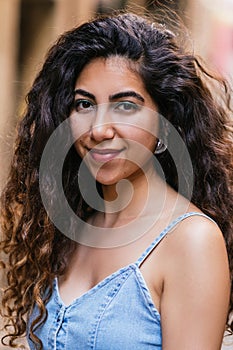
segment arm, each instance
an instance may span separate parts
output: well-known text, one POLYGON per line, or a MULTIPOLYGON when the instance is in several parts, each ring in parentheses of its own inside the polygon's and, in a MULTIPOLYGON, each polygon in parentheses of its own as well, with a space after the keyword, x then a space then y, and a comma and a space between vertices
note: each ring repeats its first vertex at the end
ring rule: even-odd
POLYGON ((164 276, 164 289, 161 302, 162 335, 163 337, 163 350, 216 350, 220 349, 226 321, 228 308, 230 283, 228 263, 224 240, 218 226, 207 219, 203 218, 192 218, 191 221, 184 222, 172 233, 168 236, 166 244, 168 253, 165 265, 164 276))

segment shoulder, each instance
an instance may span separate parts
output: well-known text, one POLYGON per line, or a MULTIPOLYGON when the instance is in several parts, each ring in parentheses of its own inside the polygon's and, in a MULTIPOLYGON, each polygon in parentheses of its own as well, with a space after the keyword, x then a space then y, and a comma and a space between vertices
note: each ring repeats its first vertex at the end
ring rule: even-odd
POLYGON ((186 214, 190 216, 186 217, 178 223, 175 227, 173 231, 177 231, 178 236, 179 235, 190 235, 194 239, 198 237, 199 236, 203 236, 203 238, 214 237, 222 238, 223 236, 221 231, 217 223, 208 216, 201 212, 192 212, 186 214))
POLYGON ((191 216, 180 222, 173 230, 169 232, 161 247, 163 251, 163 292, 161 300, 161 312, 164 338, 164 342, 166 349, 173 349, 174 344, 176 344, 175 348, 184 349, 188 348, 193 349, 213 349, 219 346, 224 329, 228 306, 230 280, 228 262, 224 239, 222 233, 217 224, 203 216, 198 215, 191 216), (177 337, 177 334, 182 334, 181 338, 177 337), (197 333, 199 337, 197 340, 197 333))
POLYGON ((224 239, 222 233, 217 224, 206 217, 202 216, 190 216, 184 220, 172 231, 167 236, 164 246, 164 257, 163 261, 164 265, 163 275, 164 279, 164 285, 173 292, 176 290, 183 299, 186 292, 193 300, 198 297, 205 303, 210 299, 211 291, 215 290, 215 295, 222 299, 222 295, 227 301, 229 289, 229 269, 227 253, 224 239), (179 285, 176 284, 179 280, 179 285))
POLYGON ((222 232, 216 223, 206 216, 200 215, 194 215, 187 217, 178 223, 172 230, 168 232, 165 242, 166 250, 170 257, 174 259, 178 263, 182 255, 182 262, 187 262, 198 259, 202 259, 206 261, 209 259, 215 259, 219 256, 221 258, 226 257, 226 252, 225 243, 222 232))

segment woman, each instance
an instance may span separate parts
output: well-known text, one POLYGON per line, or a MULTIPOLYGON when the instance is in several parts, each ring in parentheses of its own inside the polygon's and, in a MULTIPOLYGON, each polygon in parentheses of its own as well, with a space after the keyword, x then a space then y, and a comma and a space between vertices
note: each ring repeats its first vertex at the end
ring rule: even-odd
MULTIPOLYGON (((233 260, 232 211, 232 134, 229 102, 218 104, 204 80, 213 81, 224 87, 228 98, 226 83, 211 76, 193 55, 186 52, 177 44, 175 35, 164 27, 132 14, 123 14, 94 20, 64 34, 50 50, 44 64, 28 96, 28 108, 20 125, 9 181, 2 196, 2 223, 3 235, 2 248, 9 258, 7 269, 8 287, 3 295, 6 320, 14 327, 9 333, 10 345, 27 330, 27 338, 31 349, 199 349, 220 349, 227 316, 232 309, 229 269, 232 277, 233 260)), ((229 320, 228 329, 233 329, 229 320)))

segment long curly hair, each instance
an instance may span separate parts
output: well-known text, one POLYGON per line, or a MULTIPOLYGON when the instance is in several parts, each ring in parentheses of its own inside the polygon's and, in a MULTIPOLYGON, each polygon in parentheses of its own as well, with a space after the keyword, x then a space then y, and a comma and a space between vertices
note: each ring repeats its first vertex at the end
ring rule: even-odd
MULTIPOLYGON (((25 114, 19 124, 14 154, 8 181, 1 197, 1 218, 2 238, 0 247, 6 255, 4 264, 7 285, 2 297, 3 315, 7 322, 5 327, 8 334, 2 338, 2 344, 9 340, 9 345, 13 347, 17 338, 25 334, 27 326, 27 317, 36 305, 40 313, 30 327, 29 334, 38 349, 44 348, 42 342, 34 333, 35 328, 46 319, 46 304, 52 294, 52 283, 55 277, 64 274, 71 254, 74 248, 74 242, 60 232, 54 225, 43 205, 39 188, 39 170, 42 153, 51 134, 70 114, 73 105, 75 81, 86 64, 97 57, 123 56, 133 63, 144 83, 146 89, 158 107, 160 113, 173 125, 184 140, 192 160, 194 175, 194 185, 191 199, 194 204, 217 222, 223 233, 228 253, 231 275, 233 274, 233 197, 232 193, 233 173, 232 131, 229 87, 225 81, 209 72, 195 55, 189 52, 177 42, 176 36, 163 25, 152 23, 149 19, 129 13, 97 18, 67 32, 61 36, 48 52, 44 65, 36 78, 27 98, 27 108, 25 114), (209 85, 214 85, 222 99, 217 100, 209 85)), ((92 212, 81 196, 78 184, 78 173, 81 160, 72 145, 67 155, 62 172, 63 184, 68 202, 80 218, 86 220, 92 212)), ((174 188, 178 187, 175 166, 167 150, 159 158, 168 183, 174 188)), ((56 193, 56 185, 51 174, 56 173, 56 166, 51 156, 50 171, 46 185, 51 197, 51 203, 59 202, 56 193)), ((229 313, 233 308, 232 292, 229 313)), ((229 329, 233 330, 233 324, 229 321, 229 329)))

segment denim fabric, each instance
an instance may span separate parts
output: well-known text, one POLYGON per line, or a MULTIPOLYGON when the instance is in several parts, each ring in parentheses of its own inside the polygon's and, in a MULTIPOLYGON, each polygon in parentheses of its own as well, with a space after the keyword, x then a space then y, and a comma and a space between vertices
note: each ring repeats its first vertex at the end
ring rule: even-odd
MULTIPOLYGON (((68 306, 64 305, 59 295, 57 279, 54 280, 54 286, 53 293, 47 305, 48 316, 44 324, 38 327, 35 333, 43 341, 43 350, 145 350, 150 350, 162 349, 162 340, 160 316, 154 305, 148 288, 140 271, 140 266, 146 258, 157 245, 174 226, 181 221, 190 216, 197 215, 206 216, 203 214, 192 212, 183 215, 179 217, 163 230, 136 262, 120 269, 103 280, 91 289, 75 300, 68 306)), ((35 307, 28 321, 28 328, 37 314, 38 310, 35 307)), ((36 349, 28 335, 28 342, 31 350, 37 350, 36 349)))

